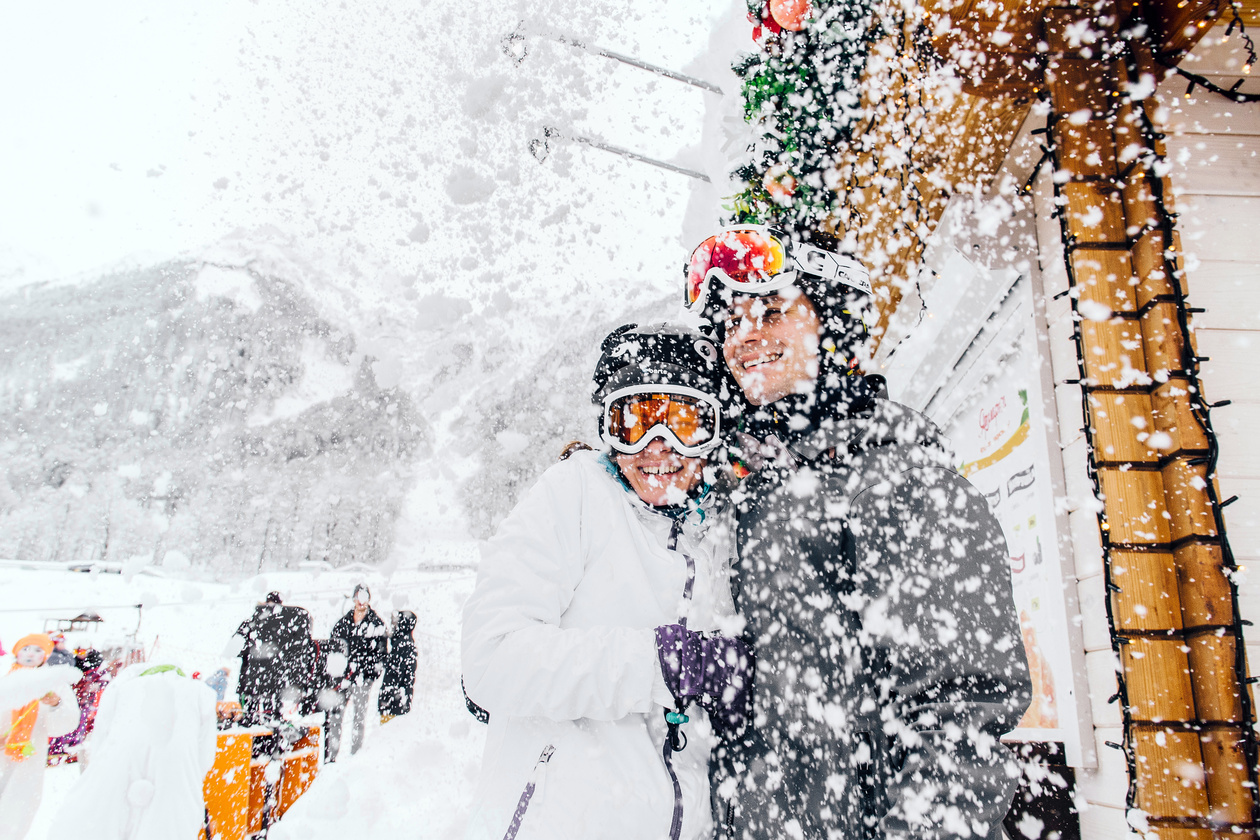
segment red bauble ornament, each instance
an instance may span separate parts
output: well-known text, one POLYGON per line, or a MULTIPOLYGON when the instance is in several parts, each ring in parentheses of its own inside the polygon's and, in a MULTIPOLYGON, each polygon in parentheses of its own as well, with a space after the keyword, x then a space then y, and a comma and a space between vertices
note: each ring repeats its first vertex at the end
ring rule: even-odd
POLYGON ((796 180, 784 166, 780 165, 769 168, 763 177, 762 186, 776 203, 785 204, 789 202, 796 190, 796 180))
POLYGON ((748 13, 749 20, 755 23, 752 34, 753 41, 760 41, 767 29, 771 35, 776 35, 782 31, 782 27, 777 23, 771 13, 769 1, 767 0, 761 8, 760 19, 756 18, 752 12, 748 13))
POLYGON ((778 26, 791 31, 799 31, 804 28, 806 20, 812 12, 810 0, 769 0, 769 8, 770 16, 778 26))

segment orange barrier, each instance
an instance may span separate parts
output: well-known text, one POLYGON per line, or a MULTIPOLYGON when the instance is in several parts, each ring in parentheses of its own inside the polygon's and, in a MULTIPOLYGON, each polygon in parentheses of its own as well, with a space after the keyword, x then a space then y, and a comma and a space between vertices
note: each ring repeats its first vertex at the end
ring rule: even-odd
POLYGON ((207 840, 244 840, 249 828, 251 775, 249 771, 252 754, 252 736, 248 731, 231 730, 219 734, 215 762, 202 784, 208 817, 207 829, 203 833, 207 840))
POLYGON ((307 735, 294 744, 290 751, 285 753, 283 767, 277 796, 276 819, 280 818, 312 784, 320 769, 320 755, 322 748, 321 727, 312 727, 307 735))
POLYGON ((269 826, 279 820, 313 782, 319 771, 322 746, 322 726, 304 727, 306 733, 289 748, 274 756, 276 730, 263 726, 230 729, 219 733, 215 762, 205 779, 203 787, 207 816, 207 828, 201 832, 199 840, 242 840, 263 834, 269 826))

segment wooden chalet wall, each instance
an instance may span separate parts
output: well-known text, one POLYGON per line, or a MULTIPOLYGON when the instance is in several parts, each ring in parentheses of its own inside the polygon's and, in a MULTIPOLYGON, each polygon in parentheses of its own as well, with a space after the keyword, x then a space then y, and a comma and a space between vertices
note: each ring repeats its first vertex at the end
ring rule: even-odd
POLYGON ((1071 35, 1083 22, 1106 31, 1106 19, 1092 9, 1057 7, 1047 10, 1049 141, 1055 173, 1051 211, 1058 218, 1068 282, 1063 294, 1071 303, 1071 338, 1079 372, 1074 380, 1081 385, 1087 461, 1067 468, 1068 483, 1083 471, 1103 504, 1097 516, 1105 589, 1095 603, 1105 613, 1121 679, 1108 701, 1118 703, 1122 738, 1111 742, 1125 758, 1125 807, 1137 807, 1143 815, 1132 827, 1154 830, 1162 840, 1199 840, 1251 831, 1255 792, 1249 789, 1247 748, 1251 703, 1235 669, 1240 640, 1213 498, 1211 442, 1193 408, 1217 397, 1200 393, 1194 335, 1188 331, 1184 252, 1177 224, 1175 191, 1162 165, 1153 165, 1147 156, 1170 151, 1146 120, 1158 109, 1129 103, 1123 93, 1159 70, 1141 46, 1121 47, 1126 61, 1100 60, 1071 35))
MULTIPOLYGON (((1178 223, 1189 259, 1187 274, 1190 302, 1205 310, 1194 318, 1199 352, 1210 359, 1203 363, 1205 390, 1210 401, 1230 400, 1232 404, 1212 412, 1221 447, 1218 477, 1223 497, 1237 496, 1239 500, 1225 509, 1228 532, 1238 562, 1252 571, 1239 582, 1239 615, 1260 628, 1260 103, 1238 104, 1200 88, 1186 98, 1187 81, 1175 76, 1161 84, 1158 95, 1165 109, 1170 176, 1180 213, 1178 223)), ((1226 38, 1221 26, 1202 40, 1181 65, 1228 87, 1241 76, 1244 55, 1239 37, 1226 38)), ((1260 658, 1260 629, 1252 629, 1246 642, 1253 673, 1260 658)), ((1260 77, 1244 83, 1243 92, 1260 93, 1260 77)))

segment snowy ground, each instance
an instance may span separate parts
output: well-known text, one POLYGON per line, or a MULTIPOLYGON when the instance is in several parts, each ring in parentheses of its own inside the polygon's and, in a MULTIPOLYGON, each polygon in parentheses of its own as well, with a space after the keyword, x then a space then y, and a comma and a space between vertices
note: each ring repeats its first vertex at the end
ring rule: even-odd
MULTIPOLYGON (((187 671, 208 672, 221 665, 235 667, 239 661, 221 656, 234 630, 268 591, 280 590, 286 603, 303 606, 311 612, 316 633, 326 637, 335 619, 345 612, 354 583, 364 581, 372 588, 374 606, 386 617, 391 609, 411 609, 419 615, 417 685, 411 714, 382 726, 370 715, 365 746, 356 756, 327 767, 305 797, 288 814, 272 836, 285 840, 371 836, 375 838, 412 837, 418 824, 432 827, 426 837, 460 837, 480 761, 485 729, 466 712, 459 686, 459 611, 473 584, 476 542, 431 542, 417 552, 414 562, 386 577, 377 570, 280 572, 229 583, 150 574, 94 574, 0 563, 0 639, 9 644, 25 633, 43 631, 46 619, 68 618, 86 609, 96 609, 106 620, 103 633, 114 635, 136 631, 150 658, 176 662, 187 671)), ((78 771, 74 765, 49 769, 42 807, 28 840, 43 840, 56 811, 65 806, 78 771)), ((0 657, 0 673, 7 672, 12 657, 0 657)))

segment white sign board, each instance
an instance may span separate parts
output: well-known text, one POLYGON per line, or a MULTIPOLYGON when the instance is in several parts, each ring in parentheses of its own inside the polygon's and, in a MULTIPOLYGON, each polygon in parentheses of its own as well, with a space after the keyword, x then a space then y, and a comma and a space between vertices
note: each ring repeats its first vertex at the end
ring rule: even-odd
POLYGON ((1033 682, 1034 701, 1018 726, 1005 740, 1062 743, 1067 762, 1076 767, 1093 765, 1092 728, 1079 634, 1072 622, 1077 610, 1066 586, 1074 586, 1071 557, 1061 556, 1059 530, 1065 526, 1056 517, 1049 442, 1057 437, 1043 400, 1043 372, 1049 361, 1038 356, 1031 281, 1008 272, 991 272, 974 265, 953 248, 937 264, 934 286, 923 296, 921 325, 907 333, 896 352, 885 356, 891 396, 927 413, 944 430, 955 453, 955 468, 984 495, 1003 529, 1008 545, 1012 588, 1033 682))
POLYGON ((1081 739, 1067 609, 1054 510, 1054 496, 1050 474, 1031 314, 1026 308, 1013 343, 999 339, 990 346, 996 351, 1013 350, 1007 358, 989 360, 996 374, 956 411, 946 432, 955 449, 957 468, 985 497, 1003 529, 1007 541, 1013 594, 1033 684, 1033 702, 1009 740, 1063 742, 1068 763, 1080 766, 1081 739))

